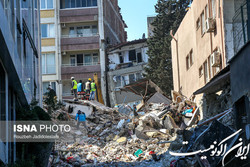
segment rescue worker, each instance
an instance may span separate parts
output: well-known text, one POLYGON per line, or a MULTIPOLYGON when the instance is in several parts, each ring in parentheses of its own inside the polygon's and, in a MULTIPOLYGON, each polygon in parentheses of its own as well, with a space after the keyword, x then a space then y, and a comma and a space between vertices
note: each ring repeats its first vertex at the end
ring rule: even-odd
POLYGON ((86 94, 89 94, 90 92, 90 86, 91 78, 89 78, 87 82, 85 84, 86 94))
POLYGON ((72 86, 71 90, 72 90, 74 95, 74 99, 72 100, 76 101, 78 100, 77 97, 77 83, 75 79, 73 78, 75 77, 71 77, 72 82, 72 86))
POLYGON ((90 100, 95 100, 96 89, 97 89, 96 85, 94 81, 94 79, 91 83, 91 89, 90 96, 90 100))
POLYGON ((78 114, 77 112, 75 119, 77 122, 77 130, 79 130, 79 125, 82 124, 83 124, 83 125, 87 131, 88 133, 88 129, 86 123, 86 117, 85 113, 80 110, 78 110, 78 114))
POLYGON ((83 90, 83 85, 85 84, 82 84, 82 80, 81 79, 77 85, 77 93, 80 97, 81 96, 84 89, 83 90))

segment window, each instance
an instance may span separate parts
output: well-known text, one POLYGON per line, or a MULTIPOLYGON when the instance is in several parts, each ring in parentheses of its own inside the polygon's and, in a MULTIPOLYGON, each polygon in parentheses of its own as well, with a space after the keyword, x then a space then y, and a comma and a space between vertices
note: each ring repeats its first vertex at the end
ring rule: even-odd
POLYGON ((200 18, 198 18, 196 22, 196 30, 198 30, 200 26, 200 18))
POLYGON ((99 62, 98 54, 96 53, 94 53, 93 56, 93 65, 97 65, 99 62))
POLYGON ((132 83, 136 81, 135 74, 129 74, 129 83, 132 83))
POLYGON ((53 9, 53 0, 41 0, 41 9, 53 9))
POLYGON ((55 74, 56 72, 55 56, 55 54, 53 53, 45 53, 47 54, 42 54, 42 74, 55 74))
POLYGON ((136 51, 134 50, 130 50, 129 53, 129 61, 136 61, 136 51))
POLYGON ((205 19, 209 18, 209 13, 207 5, 205 7, 205 19))
POLYGON ((81 26, 73 27, 69 27, 69 37, 78 37, 89 36, 96 35, 98 33, 97 26, 98 25, 88 25, 86 26, 81 26))
POLYGON ((190 58, 190 66, 194 65, 193 64, 193 51, 192 48, 189 54, 190 58))
POLYGON ((199 69, 199 76, 200 78, 203 74, 203 67, 202 65, 199 69))
POLYGON ((82 66, 83 64, 83 54, 77 54, 77 66, 82 66))
POLYGON ((122 77, 121 76, 117 76, 115 77, 116 81, 116 87, 118 88, 122 86, 122 77))
POLYGON ((70 27, 69 30, 69 37, 74 37, 75 35, 75 31, 74 27, 70 27))
POLYGON ((191 50, 187 56, 186 57, 186 69, 188 70, 193 64, 193 51, 191 48, 191 50))
POLYGON ((51 38, 55 37, 55 31, 54 24, 41 24, 42 34, 42 38, 51 38))
POLYGON ((139 53, 137 53, 137 61, 138 63, 142 62, 142 55, 139 51, 139 53))
POLYGON ((92 34, 97 34, 98 32, 97 26, 93 25, 95 26, 92 26, 92 34))
POLYGON ((83 33, 82 28, 83 27, 77 27, 76 31, 77 29, 77 37, 81 37, 83 33))
POLYGON ((97 6, 97 0, 60 0, 61 8, 61 9, 68 8, 75 8, 88 7, 97 6))
POLYGON ((205 27, 206 22, 205 24, 205 19, 204 10, 201 15, 201 20, 202 18, 201 23, 202 24, 201 31, 202 36, 204 34, 206 30, 206 25, 205 27))
POLYGON ((76 66, 76 60, 75 55, 70 55, 70 65, 72 66, 76 66))
POLYGON ((95 65, 99 64, 99 57, 98 53, 89 54, 91 53, 87 54, 84 54, 70 55, 70 66, 80 66, 95 65))
POLYGON ((188 70, 190 67, 190 58, 188 54, 186 57, 186 69, 188 70))
POLYGON ((86 35, 91 35, 92 33, 92 31, 90 26, 84 26, 83 30, 83 34, 86 35))
POLYGON ((84 61, 85 65, 92 65, 92 58, 91 54, 85 54, 84 57, 84 61))
POLYGON ((124 61, 123 57, 121 53, 119 53, 119 57, 120 63, 124 63, 124 61))
POLYGON ((204 63, 204 78, 206 84, 209 80, 208 69, 208 65, 206 60, 204 63))
POLYGON ((213 18, 216 18, 216 0, 212 0, 212 10, 213 18))

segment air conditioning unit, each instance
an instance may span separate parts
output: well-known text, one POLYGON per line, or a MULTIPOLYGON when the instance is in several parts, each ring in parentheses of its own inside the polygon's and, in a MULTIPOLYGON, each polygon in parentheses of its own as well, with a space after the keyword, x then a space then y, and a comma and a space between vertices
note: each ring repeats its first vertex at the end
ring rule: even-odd
POLYGON ((213 54, 212 53, 210 58, 211 60, 211 66, 214 67, 219 67, 221 62, 220 61, 220 52, 218 51, 214 51, 213 54))
POLYGON ((206 32, 213 32, 215 29, 215 20, 212 18, 207 18, 206 20, 205 29, 206 27, 206 32))
POLYGON ((64 23, 62 23, 61 26, 62 28, 66 28, 66 24, 64 23))

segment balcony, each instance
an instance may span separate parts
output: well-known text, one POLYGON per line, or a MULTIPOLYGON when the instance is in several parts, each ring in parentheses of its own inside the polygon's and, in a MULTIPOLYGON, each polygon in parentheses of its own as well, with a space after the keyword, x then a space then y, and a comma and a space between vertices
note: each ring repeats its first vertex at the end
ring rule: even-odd
POLYGON ((62 64, 61 72, 62 76, 62 80, 67 80, 71 78, 73 76, 77 79, 92 78, 94 73, 97 73, 100 78, 100 74, 101 70, 100 64, 96 63, 85 63, 83 64, 78 64, 78 66, 72 66, 69 64, 62 64))
POLYGON ((61 38, 61 50, 64 51, 69 51, 86 50, 95 50, 99 49, 99 36, 97 35, 93 35, 95 36, 87 36, 89 37, 82 36, 78 37, 70 36, 62 36, 65 38, 61 38))
POLYGON ((250 37, 250 22, 248 12, 249 14, 250 7, 250 3, 249 1, 245 1, 245 2, 235 13, 235 14, 233 18, 233 30, 234 48, 234 52, 235 54, 238 53, 241 48, 249 41, 250 37))
POLYGON ((98 7, 93 7, 89 8, 83 8, 77 9, 73 8, 67 9, 60 9, 60 22, 63 23, 71 23, 82 22, 86 22, 97 21, 98 19, 98 7))

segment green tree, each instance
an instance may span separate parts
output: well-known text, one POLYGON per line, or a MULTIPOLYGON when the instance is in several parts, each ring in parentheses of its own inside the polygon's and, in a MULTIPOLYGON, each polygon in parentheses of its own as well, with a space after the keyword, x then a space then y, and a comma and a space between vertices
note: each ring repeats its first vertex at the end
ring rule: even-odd
POLYGON ((170 95, 173 88, 172 64, 171 53, 171 42, 172 38, 170 32, 172 29, 174 34, 179 26, 187 11, 187 9, 190 4, 191 0, 159 0, 155 6, 155 10, 157 14, 156 18, 152 24, 154 27, 153 31, 154 35, 147 40, 149 50, 148 51, 149 60, 148 65, 145 70, 147 74, 146 73, 146 78, 150 79, 155 83, 168 95, 170 95))

